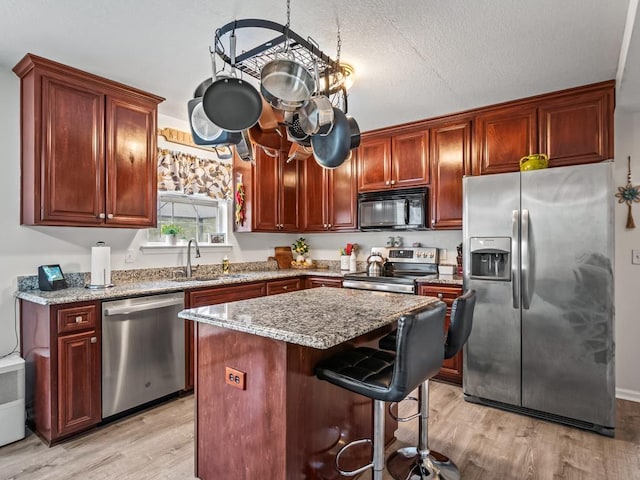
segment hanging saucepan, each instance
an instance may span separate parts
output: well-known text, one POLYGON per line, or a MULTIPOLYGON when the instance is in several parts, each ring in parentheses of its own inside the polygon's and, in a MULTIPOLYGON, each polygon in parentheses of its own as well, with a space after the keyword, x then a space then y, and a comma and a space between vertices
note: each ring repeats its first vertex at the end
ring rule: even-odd
POLYGON ((330 133, 326 135, 312 135, 311 142, 313 153, 317 163, 326 168, 333 169, 341 165, 350 156, 351 132, 348 121, 345 115, 340 109, 333 107, 334 113, 334 118, 333 127, 330 133))
POLYGON ((359 126, 356 121, 352 116, 348 115, 346 117, 349 124, 350 134, 350 149, 356 148, 360 145, 361 139, 361 134, 359 126))
POLYGON ((328 97, 319 94, 320 89, 319 82, 318 65, 316 60, 314 63, 314 70, 316 82, 316 94, 311 98, 307 104, 300 108, 298 112, 300 125, 303 131, 309 135, 325 135, 329 133, 333 126, 334 113, 332 104, 328 97))
POLYGON ((283 147, 284 136, 278 127, 276 130, 264 131, 257 123, 248 130, 251 139, 253 143, 264 148, 278 151, 283 147))
POLYGON ((311 144, 311 136, 303 131, 299 121, 299 117, 297 113, 294 113, 292 117, 291 121, 287 128, 287 134, 289 139, 294 142, 300 145, 309 147, 311 144))
MULTIPOLYGON (((259 93, 252 85, 237 77, 227 77, 217 78, 206 90, 203 97, 203 107, 206 114, 213 123, 228 131, 239 132, 247 129, 257 123, 262 111, 262 100, 259 93)), ((230 42, 232 75, 235 75, 235 33, 231 33, 230 42)), ((215 73, 215 50, 212 54, 214 62, 214 75, 215 73)))
POLYGON ((314 79, 305 66, 295 61, 292 53, 290 53, 290 58, 278 58, 267 63, 263 67, 261 71, 261 85, 260 90, 264 98, 275 108, 286 111, 294 111, 305 105, 309 100, 314 90, 314 79))

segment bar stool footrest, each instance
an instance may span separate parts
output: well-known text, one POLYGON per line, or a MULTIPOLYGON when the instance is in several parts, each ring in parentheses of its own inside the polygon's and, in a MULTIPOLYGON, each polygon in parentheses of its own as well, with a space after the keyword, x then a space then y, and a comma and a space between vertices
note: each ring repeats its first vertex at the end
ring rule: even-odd
POLYGON ((344 445, 338 452, 335 459, 336 468, 339 473, 344 476, 355 476, 373 467, 374 463, 372 462, 357 469, 349 471, 344 470, 340 468, 339 462, 340 456, 347 450, 352 447, 366 443, 373 444, 373 441, 370 439, 362 439, 358 440, 355 440, 344 445))

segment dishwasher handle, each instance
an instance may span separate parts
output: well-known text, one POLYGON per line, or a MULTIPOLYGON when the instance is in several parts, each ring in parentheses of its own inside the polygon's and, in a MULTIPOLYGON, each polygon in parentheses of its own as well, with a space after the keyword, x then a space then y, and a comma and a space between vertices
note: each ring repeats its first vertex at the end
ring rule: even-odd
POLYGON ((123 306, 110 307, 104 308, 103 314, 107 316, 118 315, 125 315, 137 312, 152 310, 166 307, 182 305, 184 304, 183 298, 170 298, 172 299, 167 299, 147 302, 123 306))

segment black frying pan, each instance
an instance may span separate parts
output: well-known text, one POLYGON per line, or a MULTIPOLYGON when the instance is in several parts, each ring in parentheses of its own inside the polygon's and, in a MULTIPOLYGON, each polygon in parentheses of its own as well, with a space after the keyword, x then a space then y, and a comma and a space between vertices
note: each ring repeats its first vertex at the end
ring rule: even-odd
MULTIPOLYGON (((219 77, 205 90, 203 98, 203 108, 208 118, 215 124, 225 130, 232 132, 240 132, 248 129, 257 123, 262 112, 262 99, 259 92, 250 84, 238 77, 219 77)), ((235 71, 235 34, 231 34, 231 63, 232 71, 235 71)), ((214 76, 215 74, 215 63, 214 64, 214 76)), ((213 56, 215 62, 215 52, 213 56)))
POLYGON ((227 131, 238 132, 248 129, 257 123, 262 111, 262 101, 259 93, 253 86, 241 79, 232 77, 219 78, 206 89, 203 98, 203 107, 206 114, 212 122, 227 131))
POLYGON ((345 114, 339 109, 333 106, 334 114, 333 128, 330 133, 326 135, 314 135, 310 138, 314 156, 318 164, 326 168, 333 169, 341 165, 349 156, 349 152, 351 144, 351 129, 345 114))

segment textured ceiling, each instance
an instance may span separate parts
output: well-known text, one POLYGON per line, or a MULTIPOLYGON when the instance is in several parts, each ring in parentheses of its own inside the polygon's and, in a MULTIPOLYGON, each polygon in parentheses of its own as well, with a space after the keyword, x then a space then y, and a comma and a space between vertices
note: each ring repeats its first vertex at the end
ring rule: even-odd
MULTIPOLYGON (((335 58, 337 23, 342 31, 342 60, 355 66, 357 80, 349 95, 349 108, 363 131, 527 96, 615 78, 626 24, 629 0, 395 0, 332 0, 326 1, 292 0, 291 28, 303 37, 312 36, 324 51, 335 58)), ((12 68, 27 51, 167 97, 159 112, 186 120, 186 103, 198 83, 211 74, 209 49, 215 28, 235 19, 260 18, 286 23, 286 1, 245 0, 239 1, 112 0, 105 2, 81 0, 1 0, 0 5, 0 67, 12 68)), ((631 98, 639 62, 626 59, 631 78, 622 93, 631 98)), ((244 29, 238 33, 240 48, 256 45, 255 30, 244 29)), ((640 57, 640 34, 635 34, 628 55, 640 57)))

